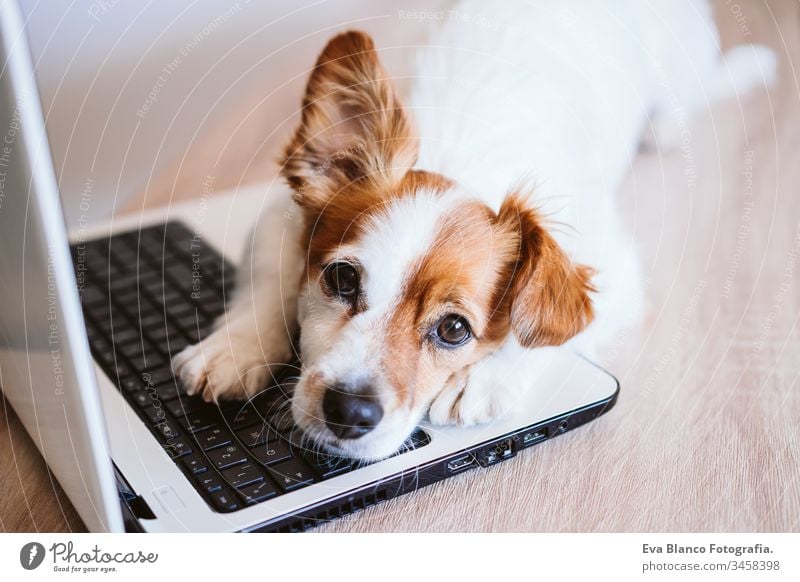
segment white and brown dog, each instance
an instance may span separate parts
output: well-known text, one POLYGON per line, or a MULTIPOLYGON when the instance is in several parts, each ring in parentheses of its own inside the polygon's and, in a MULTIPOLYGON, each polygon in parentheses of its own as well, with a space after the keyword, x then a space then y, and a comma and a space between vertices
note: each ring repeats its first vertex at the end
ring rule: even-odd
POLYGON ((350 457, 377 459, 393 454, 426 412, 434 423, 467 425, 489 421, 510 410, 529 387, 529 372, 553 347, 568 343, 590 353, 642 316, 643 291, 634 249, 623 227, 612 196, 635 154, 651 113, 661 133, 679 137, 689 115, 712 100, 763 81, 773 72, 772 54, 758 47, 739 47, 722 59, 710 8, 703 1, 640 2, 505 2, 499 5, 472 0, 441 14, 442 24, 429 46, 419 50, 410 97, 403 104, 368 35, 357 32, 342 33, 328 43, 311 73, 303 103, 301 123, 286 151, 281 171, 294 193, 261 217, 241 266, 237 296, 208 339, 179 353, 173 364, 189 391, 210 400, 249 397, 266 386, 271 366, 293 360, 292 336, 299 332, 302 369, 291 403, 297 425, 320 446, 350 457))

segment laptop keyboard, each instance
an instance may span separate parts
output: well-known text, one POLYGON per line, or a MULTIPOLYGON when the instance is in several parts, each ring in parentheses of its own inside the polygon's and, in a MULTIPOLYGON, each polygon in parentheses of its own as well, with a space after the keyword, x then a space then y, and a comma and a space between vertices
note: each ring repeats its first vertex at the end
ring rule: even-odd
MULTIPOLYGON (((216 318, 222 314, 234 280, 234 269, 217 253, 181 223, 171 222, 71 246, 92 355, 117 386, 168 455, 212 508, 220 512, 230 512, 356 469, 355 461, 305 450, 289 411, 290 386, 278 380, 247 402, 204 403, 199 397, 188 396, 171 371, 171 357, 209 334, 216 318)), ((420 429, 409 438, 402 451, 426 445, 430 438, 420 429)))

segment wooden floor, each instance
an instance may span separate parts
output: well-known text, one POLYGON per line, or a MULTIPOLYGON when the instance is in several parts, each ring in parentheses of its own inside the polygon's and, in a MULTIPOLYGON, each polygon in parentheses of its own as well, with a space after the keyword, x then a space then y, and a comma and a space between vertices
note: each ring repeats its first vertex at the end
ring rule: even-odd
MULTIPOLYGON (((630 226, 642 250, 650 299, 649 319, 643 329, 626 334, 612 350, 613 368, 624 387, 618 406, 604 418, 488 470, 473 471, 322 527, 321 531, 793 531, 800 529, 800 84, 800 7, 795 0, 720 2, 715 3, 725 46, 754 41, 770 45, 780 57, 779 81, 772 89, 719 105, 692 126, 690 146, 671 153, 642 153, 621 191, 630 226)), ((7 531, 63 531, 83 528, 11 410, 0 423, 0 528, 7 531)), ((271 176, 270 163, 253 164, 254 154, 265 146, 254 131, 231 134, 246 107, 231 113, 231 123, 210 129, 202 138, 203 145, 192 150, 130 207, 148 206, 201 191, 197 176, 204 176, 226 142, 225 163, 216 167, 215 189, 271 176)))

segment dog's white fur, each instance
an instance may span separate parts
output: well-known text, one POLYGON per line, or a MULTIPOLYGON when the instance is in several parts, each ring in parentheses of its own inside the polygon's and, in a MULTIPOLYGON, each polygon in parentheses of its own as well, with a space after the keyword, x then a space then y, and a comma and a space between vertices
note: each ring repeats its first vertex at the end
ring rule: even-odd
MULTIPOLYGON (((623 226, 613 195, 633 159, 649 122, 663 144, 678 145, 690 117, 716 100, 770 81, 775 67, 771 53, 757 46, 738 47, 723 59, 709 4, 701 0, 676 0, 654 3, 630 0, 612 2, 562 1, 488 3, 469 0, 458 3, 417 57, 413 89, 406 103, 421 142, 417 168, 440 173, 456 180, 459 186, 444 196, 419 196, 395 201, 355 248, 339 249, 340 256, 358 256, 368 275, 369 317, 329 346, 331 317, 318 297, 319 287, 296 288, 306 259, 300 242, 302 220, 287 194, 283 207, 262 215, 241 265, 237 297, 210 337, 176 357, 175 368, 190 392, 201 392, 207 399, 250 396, 266 384, 271 366, 289 361, 293 354, 288 338, 301 326, 304 375, 314 372, 337 377, 381 373, 375 360, 369 318, 384 318, 398 296, 409 264, 427 249, 438 221, 453 200, 473 196, 497 211, 510 188, 524 180, 536 183, 534 201, 556 225, 550 233, 575 262, 595 267, 594 322, 569 343, 593 355, 623 327, 636 323, 644 315, 642 279, 632 239, 623 226)), ((551 348, 524 350, 511 333, 501 348, 471 368, 469 375, 443 390, 430 405, 429 416, 434 423, 479 423, 505 414, 527 387, 523 381, 551 348)), ((396 415, 364 437, 332 447, 357 458, 378 458, 391 454, 420 418, 396 415)), ((328 442, 319 403, 304 400, 300 390, 293 404, 294 417, 321 442, 328 442)))

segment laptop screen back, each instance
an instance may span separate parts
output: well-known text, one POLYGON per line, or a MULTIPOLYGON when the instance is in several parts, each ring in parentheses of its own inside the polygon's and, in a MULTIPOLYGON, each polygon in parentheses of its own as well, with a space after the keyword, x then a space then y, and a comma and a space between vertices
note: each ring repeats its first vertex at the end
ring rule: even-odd
POLYGON ((3 2, 0 6, 0 225, 0 386, 52 471, 90 530, 122 530, 122 520, 93 365, 87 343, 78 292, 36 86, 22 20, 15 2, 3 2))

